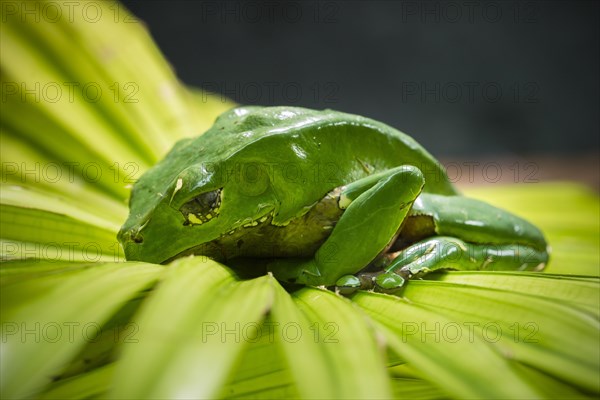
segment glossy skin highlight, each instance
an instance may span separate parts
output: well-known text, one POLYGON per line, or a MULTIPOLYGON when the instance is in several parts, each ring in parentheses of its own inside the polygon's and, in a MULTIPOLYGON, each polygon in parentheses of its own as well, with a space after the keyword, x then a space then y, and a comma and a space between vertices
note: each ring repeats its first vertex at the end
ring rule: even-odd
POLYGON ((118 236, 128 259, 162 263, 190 254, 205 255, 223 262, 237 258, 261 258, 278 280, 311 285, 338 286, 345 294, 362 287, 391 292, 401 287, 405 279, 439 268, 470 269, 540 269, 547 262, 548 254, 542 233, 530 223, 487 204, 460 196, 449 181, 439 163, 412 138, 384 124, 367 118, 329 110, 319 111, 290 107, 240 107, 222 114, 211 129, 199 137, 178 142, 164 159, 144 174, 133 187, 129 215, 118 236), (379 265, 380 271, 360 272, 369 266, 379 265), (392 249, 400 265, 385 252, 392 249), (471 250, 459 258, 457 249, 471 250), (437 246, 425 242, 435 238, 437 246))

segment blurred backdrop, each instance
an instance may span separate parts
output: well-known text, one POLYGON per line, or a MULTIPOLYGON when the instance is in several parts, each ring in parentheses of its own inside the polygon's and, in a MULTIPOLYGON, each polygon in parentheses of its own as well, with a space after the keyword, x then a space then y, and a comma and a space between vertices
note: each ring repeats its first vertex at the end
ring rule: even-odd
MULTIPOLYGON (((566 168, 579 168, 579 174, 598 166, 600 93, 599 86, 599 3, 594 1, 488 1, 243 1, 128 1, 123 4, 144 22, 180 78, 186 83, 219 93, 243 104, 276 105, 294 105, 315 108, 331 108, 367 116, 387 123, 413 136, 435 155, 452 159, 495 156, 510 160, 560 158, 569 162, 549 164, 536 174, 560 173, 566 168)), ((597 182, 597 171, 590 181, 597 182)))

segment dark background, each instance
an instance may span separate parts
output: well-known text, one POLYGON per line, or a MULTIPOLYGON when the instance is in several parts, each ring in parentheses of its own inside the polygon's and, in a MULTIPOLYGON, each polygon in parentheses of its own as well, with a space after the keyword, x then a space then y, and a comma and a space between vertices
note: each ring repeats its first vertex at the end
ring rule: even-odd
POLYGON ((381 120, 413 136, 437 156, 464 157, 474 154, 516 156, 536 154, 561 154, 574 155, 599 151, 599 4, 594 1, 515 2, 511 1, 476 2, 472 1, 293 1, 280 3, 275 1, 124 1, 125 6, 146 23, 151 33, 180 78, 186 83, 220 93, 242 104, 287 105, 336 109, 381 120))

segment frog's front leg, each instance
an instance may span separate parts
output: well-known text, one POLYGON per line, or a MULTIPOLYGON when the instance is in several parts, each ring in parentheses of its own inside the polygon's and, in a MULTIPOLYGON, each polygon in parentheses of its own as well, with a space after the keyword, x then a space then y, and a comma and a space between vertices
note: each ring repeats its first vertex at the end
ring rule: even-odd
POLYGON ((533 225, 519 217, 480 201, 459 196, 444 196, 428 194, 422 194, 416 201, 399 237, 399 242, 417 242, 402 250, 386 270, 387 274, 393 272, 407 279, 438 269, 471 270, 542 270, 549 259, 548 247, 541 231, 533 225))
POLYGON ((345 210, 328 238, 316 252, 314 257, 309 259, 278 259, 267 267, 278 280, 316 286, 323 285, 332 286, 343 276, 356 273, 367 265, 388 246, 395 237, 414 201, 420 193, 424 183, 424 177, 418 168, 411 166, 400 166, 356 181, 342 188, 338 205, 345 210))

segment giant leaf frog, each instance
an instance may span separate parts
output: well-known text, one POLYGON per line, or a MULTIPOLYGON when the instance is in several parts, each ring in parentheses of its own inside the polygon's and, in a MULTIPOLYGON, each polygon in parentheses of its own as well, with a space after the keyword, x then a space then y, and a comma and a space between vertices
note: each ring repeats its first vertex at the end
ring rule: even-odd
POLYGON ((375 120, 330 110, 318 111, 293 107, 267 107, 248 106, 233 109, 219 116, 213 127, 201 136, 179 141, 164 159, 140 177, 133 187, 130 200, 130 214, 118 235, 127 259, 163 263, 188 255, 202 255, 226 263, 238 259, 255 259, 281 281, 316 286, 336 286, 344 295, 358 288, 392 292, 402 287, 405 280, 438 269, 479 270, 541 270, 548 261, 547 244, 540 230, 525 220, 483 202, 461 196, 448 179, 442 166, 411 137, 375 120))

